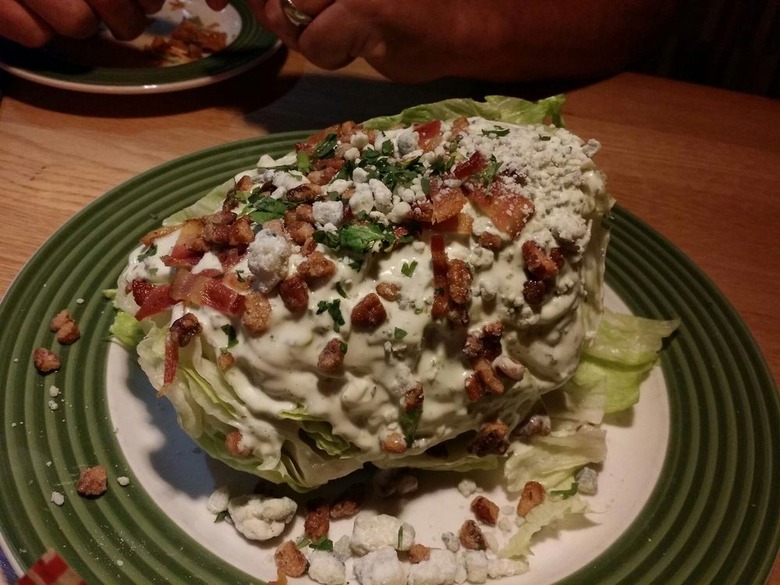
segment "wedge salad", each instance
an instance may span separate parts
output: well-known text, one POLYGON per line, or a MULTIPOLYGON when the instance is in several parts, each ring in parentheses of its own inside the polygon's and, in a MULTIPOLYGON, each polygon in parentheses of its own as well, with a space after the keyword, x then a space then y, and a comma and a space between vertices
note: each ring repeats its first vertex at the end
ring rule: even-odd
POLYGON ((172 402, 182 428, 213 457, 266 480, 304 492, 366 467, 467 471, 503 467, 508 490, 520 494, 533 482, 549 495, 530 509, 501 556, 527 556, 532 535, 561 516, 587 510, 576 492, 594 489, 595 480, 581 471, 606 457, 603 414, 629 408, 638 400, 640 384, 677 321, 656 321, 606 312, 602 304, 611 199, 593 158, 600 145, 582 140, 563 127, 560 95, 536 102, 492 95, 483 102, 457 99, 412 108, 394 116, 338 124, 318 132, 281 157, 261 155, 255 167, 244 170, 143 237, 118 280, 113 336, 137 351, 139 363, 158 393, 172 402))

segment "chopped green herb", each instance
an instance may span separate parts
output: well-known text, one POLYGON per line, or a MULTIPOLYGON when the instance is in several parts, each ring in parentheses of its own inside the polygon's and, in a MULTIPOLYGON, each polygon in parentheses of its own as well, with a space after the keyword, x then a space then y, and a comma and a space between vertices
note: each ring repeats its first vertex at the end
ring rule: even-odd
POLYGON ((397 539, 397 547, 396 547, 399 551, 402 547, 403 543, 403 525, 401 525, 398 530, 397 539))
POLYGON ((296 153, 297 170, 302 174, 308 174, 311 170, 311 162, 309 157, 307 153, 301 150, 296 153))
POLYGON ((302 549, 308 546, 312 543, 311 539, 307 536, 306 537, 305 535, 298 538, 295 544, 298 549, 302 549))
POLYGON ((249 214, 252 220, 261 224, 271 220, 283 218, 285 212, 298 203, 292 202, 288 202, 281 199, 275 199, 268 196, 254 196, 249 200, 249 214))
POLYGON ((406 337, 407 333, 407 331, 397 327, 395 327, 393 336, 395 340, 399 340, 399 341, 406 337))
POLYGON ((496 137, 500 137, 508 135, 510 129, 506 128, 498 128, 484 130, 482 131, 482 135, 490 137, 491 136, 496 137))
POLYGON ((336 134, 330 133, 324 139, 317 144, 314 150, 314 156, 319 159, 332 157, 338 144, 338 139, 336 134))
POLYGON ((334 323, 334 331, 339 332, 341 326, 345 324, 345 322, 340 307, 340 299, 336 299, 331 301, 319 301, 316 314, 321 314, 327 311, 332 318, 334 323))
POLYGON ((422 407, 417 407, 401 412, 398 421, 400 426, 404 433, 407 447, 410 447, 414 441, 416 431, 419 424, 422 413, 422 407))
POLYGON ((140 262, 147 258, 154 256, 157 252, 157 248, 156 244, 152 244, 145 249, 136 259, 140 262))
POLYGON ((336 292, 343 298, 347 298, 347 294, 343 287, 343 285, 342 281, 338 281, 335 286, 336 292))
POLYGON ((566 499, 577 494, 578 490, 578 482, 574 481, 568 489, 562 490, 551 490, 550 493, 552 495, 557 495, 561 496, 566 499))
POLYGON ((313 549, 318 550, 332 552, 334 545, 333 541, 326 537, 327 536, 323 536, 313 542, 310 542, 308 546, 313 549))
POLYGON ((422 190, 425 195, 430 195, 431 185, 430 187, 430 182, 429 178, 425 177, 421 177, 421 186, 422 190))
POLYGON ((390 156, 394 154, 394 147, 392 141, 387 140, 382 143, 381 148, 381 153, 386 156, 390 156))
POLYGON ((229 513, 227 511, 223 511, 216 514, 215 518, 214 523, 218 523, 224 521, 229 513))
POLYGON ((246 279, 243 274, 243 270, 240 269, 235 271, 238 282, 242 283, 246 282, 246 279))
POLYGON ((229 324, 221 326, 221 330, 227 335, 228 339, 227 347, 228 349, 236 345, 238 342, 236 330, 229 324))
POLYGON ((351 259, 349 263, 349 267, 358 273, 362 268, 364 260, 362 259, 351 259))
POLYGON ((501 164, 492 154, 491 157, 485 170, 480 173, 480 177, 482 181, 482 183, 486 186, 490 185, 493 181, 501 165, 501 164))
POLYGON ((541 135, 541 133, 538 137, 540 141, 547 141, 551 140, 551 136, 549 135, 541 135))
POLYGON ((344 342, 341 342, 339 347, 342 354, 346 354, 348 349, 348 344, 344 342))
POLYGON ((401 271, 404 276, 411 277, 413 274, 418 264, 418 263, 415 259, 410 263, 404 262, 402 265, 401 271))
POLYGON ((328 199, 332 201, 340 201, 341 199, 341 194, 335 191, 328 191, 327 194, 328 199))

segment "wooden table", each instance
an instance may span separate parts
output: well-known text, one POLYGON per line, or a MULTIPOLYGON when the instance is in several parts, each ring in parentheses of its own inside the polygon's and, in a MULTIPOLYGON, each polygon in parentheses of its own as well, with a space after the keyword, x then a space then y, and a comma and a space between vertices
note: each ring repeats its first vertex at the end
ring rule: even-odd
MULTIPOLYGON (((228 82, 176 94, 135 96, 101 96, 50 89, 7 77, 0 109, 0 288, 1 295, 25 262, 58 227, 81 208, 116 185, 160 163, 208 146, 274 132, 322 127, 333 122, 395 112, 406 106, 451 97, 481 97, 490 93, 507 93, 532 98, 565 88, 523 86, 494 86, 464 81, 447 81, 411 87, 388 84, 362 62, 331 74, 308 65, 299 55, 282 51, 266 63, 228 82)), ((596 137, 604 145, 597 162, 609 178, 609 188, 621 205, 660 231, 702 268, 743 317, 763 352, 776 380, 780 379, 780 325, 778 302, 780 279, 780 103, 767 99, 633 74, 624 74, 586 86, 567 89, 566 121, 571 130, 584 137, 596 137)), ((769 584, 780 585, 780 563, 776 563, 769 584)))

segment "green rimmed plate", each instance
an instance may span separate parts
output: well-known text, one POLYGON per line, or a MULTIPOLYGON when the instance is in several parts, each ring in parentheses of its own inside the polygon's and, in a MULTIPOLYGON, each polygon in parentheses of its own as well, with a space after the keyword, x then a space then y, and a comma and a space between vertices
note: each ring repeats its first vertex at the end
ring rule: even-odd
MULTIPOLYGON (((0 531, 14 563, 26 569, 47 547, 56 548, 89 583, 237 583, 274 575, 268 566, 257 572, 220 552, 219 543, 231 529, 222 522, 205 535, 182 518, 180 500, 201 502, 211 485, 197 493, 197 482, 176 479, 189 473, 189 460, 210 466, 186 441, 175 445, 155 428, 158 407, 144 407, 136 418, 124 418, 135 402, 121 393, 140 389, 131 367, 120 372, 111 364, 115 347, 106 340, 113 310, 99 291, 112 287, 138 237, 155 227, 159 221, 257 160, 261 152, 277 156, 287 152, 303 134, 277 135, 229 144, 193 154, 153 169, 106 194, 74 217, 41 248, 15 280, 0 308, 4 332, 0 352, 3 399, 0 462, 0 531), (83 339, 63 351, 63 370, 44 379, 35 372, 29 359, 35 346, 57 347, 48 328, 49 318, 67 306, 82 326, 83 339), (76 496, 73 482, 80 468, 99 462, 109 467, 110 491, 97 501, 76 496), (148 471, 131 447, 151 434, 148 471), (49 404, 52 384, 63 390, 53 411, 49 404), (67 497, 62 508, 49 503, 53 490, 67 497), (125 475, 132 481, 125 489, 118 486, 114 478, 125 475), (153 472, 164 478, 158 486, 153 472), (157 458, 168 448, 167 459, 157 458)), ((653 317, 681 316, 684 325, 663 355, 660 398, 653 386, 632 420, 613 421, 611 429, 629 449, 622 472, 627 479, 654 465, 649 459, 659 455, 658 470, 625 527, 603 536, 594 526, 573 530, 586 540, 598 533, 601 545, 589 559, 560 554, 553 559, 559 570, 542 582, 583 583, 759 583, 769 574, 780 540, 776 511, 780 506, 780 405, 773 379, 743 322, 705 276, 666 240, 624 210, 615 209, 607 275, 608 286, 635 313, 653 317), (655 440, 631 439, 642 428, 656 424, 655 440)), ((624 513, 620 502, 605 511, 604 516, 624 513)), ((528 577, 533 583, 537 573, 534 559, 528 577)), ((550 540, 554 551, 568 545, 550 540)), ((613 493, 627 492, 619 482, 613 493)))
POLYGON ((132 42, 120 43, 112 40, 105 34, 86 41, 59 40, 46 49, 28 49, 0 38, 0 67, 19 77, 53 87, 92 93, 121 94, 161 93, 201 87, 238 75, 266 59, 278 49, 280 43, 276 37, 260 27, 245 2, 236 0, 220 12, 211 11, 204 3, 191 0, 168 0, 162 10, 154 16, 147 31, 132 42), (154 36, 166 37, 183 17, 198 17, 206 27, 211 26, 226 33, 228 46, 221 51, 191 62, 166 66, 154 66, 145 55, 143 48, 149 45, 154 36))

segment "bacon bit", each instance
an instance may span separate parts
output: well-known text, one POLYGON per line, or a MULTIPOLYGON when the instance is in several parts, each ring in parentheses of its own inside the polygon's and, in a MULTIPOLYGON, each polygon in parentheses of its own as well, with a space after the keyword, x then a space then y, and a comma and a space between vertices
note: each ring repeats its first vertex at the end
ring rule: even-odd
POLYGON ((223 283, 230 288, 245 292, 251 291, 251 283, 254 277, 251 273, 241 274, 234 270, 229 270, 223 275, 222 280, 223 283))
POLYGON ((294 577, 302 577, 306 572, 308 568, 308 561, 292 540, 288 540, 278 547, 274 554, 274 558, 278 571, 287 576, 294 577))
POLYGON ((482 398, 485 393, 485 389, 477 374, 472 374, 466 379, 465 386, 466 391, 469 398, 472 402, 476 401, 482 398))
POLYGON ((383 450, 390 453, 400 454, 406 452, 407 448, 406 441, 402 435, 394 432, 387 435, 380 443, 383 450))
POLYGON ((335 501, 330 507, 329 514, 330 518, 335 520, 355 516, 359 511, 366 497, 366 488, 364 484, 353 484, 337 497, 335 501))
POLYGON ((163 389, 158 393, 161 395, 165 393, 165 388, 171 384, 175 379, 178 367, 179 359, 178 345, 169 332, 165 337, 164 348, 164 364, 163 389))
POLYGON ((555 261, 543 251, 541 247, 533 240, 528 240, 522 244, 522 254, 526 269, 531 274, 535 280, 548 280, 554 278, 558 273, 558 267, 555 261))
POLYGON ((503 240, 499 235, 486 231, 479 235, 479 245, 484 248, 492 251, 496 252, 500 251, 503 246, 503 240))
POLYGON ((317 499, 310 502, 307 506, 307 512, 304 522, 304 532, 312 541, 316 541, 328 535, 330 523, 329 514, 329 507, 327 503, 322 500, 317 499))
POLYGON ((516 238, 533 215, 534 211, 533 203, 524 196, 506 189, 499 183, 493 183, 487 192, 483 188, 477 187, 471 192, 469 197, 472 203, 490 218, 496 228, 508 234, 512 239, 516 238))
POLYGON ((482 385, 493 394, 499 395, 502 394, 505 390, 504 384, 494 371, 490 362, 484 357, 480 357, 472 362, 472 366, 476 373, 482 385))
POLYGON ((231 352, 227 351, 221 351, 217 359, 217 364, 220 370, 224 372, 231 368, 235 363, 235 358, 231 352))
POLYGON ((132 282, 133 296, 140 308, 138 312, 136 312, 135 317, 139 321, 147 317, 168 309, 173 306, 174 302, 170 295, 170 284, 155 285, 137 279, 132 282))
POLYGON ((238 315, 244 310, 245 297, 236 291, 232 290, 217 279, 198 274, 193 274, 186 270, 178 270, 170 287, 170 298, 177 302, 184 302, 194 305, 203 305, 211 307, 227 315, 238 315))
POLYGON ((487 161, 479 151, 475 151, 470 157, 469 159, 458 164, 453 168, 452 173, 455 178, 461 180, 466 180, 478 173, 484 171, 487 167, 487 161))
POLYGON ((270 325, 272 308, 270 303, 266 296, 259 292, 254 291, 246 296, 245 307, 241 317, 242 326, 252 335, 259 335, 266 332, 270 325))
POLYGON ((509 445, 506 439, 508 433, 508 429, 507 425, 499 421, 483 424, 472 443, 468 447, 468 451, 480 457, 490 454, 496 454, 503 455, 506 451, 509 445))
POLYGON ((240 457, 246 457, 252 454, 252 450, 249 448, 241 444, 242 438, 242 433, 238 430, 234 430, 226 434, 225 445, 227 449, 232 455, 240 457))
POLYGON ((318 360, 318 368, 322 371, 330 374, 338 372, 342 367, 345 355, 343 349, 344 343, 338 338, 334 338, 329 341, 320 353, 318 360))
POLYGON ((433 271, 434 298, 431 313, 433 319, 438 319, 446 316, 449 310, 450 299, 449 294, 447 277, 448 259, 446 253, 444 237, 439 234, 433 234, 431 238, 431 247, 433 271))
POLYGON ((163 263, 167 257, 174 261, 181 261, 193 265, 197 263, 209 248, 204 236, 204 220, 201 218, 186 220, 181 228, 178 239, 169 256, 163 258, 163 263))
POLYGON ((384 282, 381 282, 376 285, 375 289, 378 295, 388 301, 392 302, 397 300, 399 296, 400 291, 400 287, 396 284, 384 282))
POLYGON ((17 585, 87 585, 85 580, 81 578, 79 574, 70 567, 67 563, 57 552, 52 549, 48 549, 39 559, 35 561, 25 574, 17 581, 17 585), (56 576, 56 581, 54 581, 52 576, 56 576))
POLYGON ((183 316, 177 319, 171 324, 169 332, 172 341, 180 347, 184 347, 189 344, 192 338, 201 332, 202 328, 196 316, 191 313, 185 313, 183 316))
POLYGON ((387 313, 379 297, 376 293, 368 293, 358 304, 353 307, 351 314, 351 319, 353 327, 358 328, 375 328, 387 319, 387 313))
POLYGON ((499 506, 484 496, 478 496, 471 502, 471 509, 475 514, 478 520, 486 524, 493 526, 497 524, 499 513, 499 506))
POLYGON ((517 514, 522 517, 526 517, 529 512, 544 501, 546 495, 544 487, 539 483, 535 481, 530 481, 525 484, 519 501, 517 507, 517 514))
POLYGON ((452 121, 451 126, 451 134, 454 136, 462 132, 467 129, 471 125, 467 117, 461 116, 452 121))
POLYGON ((328 259, 322 252, 314 251, 308 255, 306 259, 298 265, 297 272, 306 280, 308 284, 312 284, 328 280, 334 276, 336 272, 336 267, 335 263, 328 259))
POLYGON ((432 181, 430 186, 431 190, 430 200, 432 205, 430 219, 429 223, 434 225, 442 223, 457 217, 461 212, 468 200, 460 187, 442 187, 441 181, 432 181))
POLYGON ((424 397, 424 392, 422 384, 419 382, 405 392, 403 402, 404 410, 408 411, 423 407, 424 397))
POLYGON ((487 550, 487 545, 486 540, 482 531, 474 520, 467 520, 461 527, 459 533, 460 543, 466 548, 470 550, 487 550))
POLYGON ((431 230, 442 233, 449 233, 461 235, 470 235, 473 227, 473 217, 461 212, 455 216, 441 222, 432 225, 431 230))
POLYGON ((410 564, 417 564, 421 562, 426 561, 430 559, 430 548, 424 545, 418 543, 414 543, 410 548, 408 552, 408 556, 410 564))
POLYGON ((140 240, 141 243, 146 246, 151 246, 156 239, 166 236, 182 228, 181 223, 176 225, 168 226, 164 226, 157 229, 151 231, 142 237, 140 240))
POLYGON ((39 373, 45 375, 51 373, 60 369, 61 365, 59 357, 53 351, 40 347, 34 350, 33 355, 33 362, 34 366, 39 373))
POLYGON ((338 134, 342 125, 332 125, 310 136, 303 141, 295 144, 295 148, 296 152, 304 152, 311 157, 314 155, 315 147, 330 134, 338 134))
POLYGON ((441 134, 441 120, 434 120, 430 122, 414 125, 413 129, 418 135, 418 147, 424 152, 432 151, 440 144, 442 139, 441 134))
POLYGON ((107 473, 104 465, 97 465, 83 470, 76 484, 76 491, 81 495, 87 497, 98 497, 104 494, 107 490, 107 473))
POLYGON ((279 294, 286 308, 293 313, 298 313, 306 310, 309 302, 309 294, 307 284, 300 275, 295 274, 279 282, 278 286, 279 290, 279 294))
POLYGON ((458 259, 453 259, 448 262, 447 275, 447 279, 450 297, 453 302, 459 305, 464 305, 471 301, 471 290, 472 276, 469 266, 465 261, 458 259))
POLYGON ((523 285, 523 297, 528 304, 532 306, 537 306, 541 304, 547 291, 547 286, 544 281, 534 280, 528 280, 523 285))
POLYGON ((310 202, 314 201, 322 194, 322 190, 320 186, 309 183, 305 183, 288 190, 285 195, 286 200, 294 202, 310 202))

